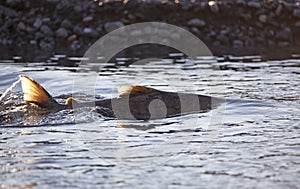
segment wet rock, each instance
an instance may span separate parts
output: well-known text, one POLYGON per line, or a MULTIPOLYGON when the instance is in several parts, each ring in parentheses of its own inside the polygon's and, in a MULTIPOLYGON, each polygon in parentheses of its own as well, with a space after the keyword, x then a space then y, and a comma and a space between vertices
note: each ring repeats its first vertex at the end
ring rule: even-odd
POLYGON ((43 18, 42 21, 44 23, 48 23, 52 20, 50 18, 46 17, 47 18, 43 18))
POLYGON ((244 0, 236 0, 236 4, 239 5, 245 5, 246 3, 246 1, 244 0))
POLYGON ((35 29, 39 29, 43 23, 43 20, 40 18, 38 18, 34 21, 33 26, 35 29))
POLYGON ((43 39, 42 39, 39 44, 40 48, 44 50, 51 49, 53 49, 55 44, 54 39, 51 37, 47 37, 43 39))
POLYGON ((70 46, 70 49, 74 51, 78 50, 78 48, 79 50, 81 46, 79 41, 77 40, 76 40, 72 42, 70 46))
POLYGON ((93 16, 88 16, 86 17, 85 17, 81 20, 84 22, 89 22, 93 20, 93 16))
POLYGON ((267 21, 267 16, 263 14, 259 16, 259 21, 263 23, 266 23, 267 21))
POLYGON ((74 34, 72 35, 71 35, 66 39, 70 42, 74 41, 74 40, 78 37, 74 34))
POLYGON ((222 43, 224 45, 228 45, 229 43, 229 38, 225 35, 223 34, 219 34, 221 35, 218 35, 216 39, 222 43))
POLYGON ((11 7, 15 7, 21 3, 21 1, 19 0, 6 0, 6 4, 10 6, 11 7))
POLYGON ((15 18, 13 17, 18 17, 18 13, 13 9, 0 5, 0 14, 2 11, 2 14, 6 17, 15 18))
POLYGON ((294 9, 293 14, 294 17, 300 18, 300 9, 298 8, 299 9, 294 9))
POLYGON ((252 8, 260 9, 261 8, 261 4, 258 2, 251 1, 247 3, 248 6, 252 8))
POLYGON ((40 29, 40 31, 44 34, 48 36, 52 36, 53 35, 53 31, 51 29, 48 25, 42 25, 40 29))
POLYGON ((234 40, 233 43, 233 47, 236 48, 240 48, 244 46, 244 45, 243 41, 239 40, 234 40))
POLYGON ((214 1, 210 1, 209 3, 210 7, 210 9, 213 13, 217 14, 219 12, 219 8, 218 4, 214 1))
POLYGON ((83 31, 83 29, 79 26, 77 25, 73 27, 73 32, 78 35, 82 35, 83 31))
POLYGON ((111 22, 107 22, 104 24, 104 28, 106 32, 110 32, 114 30, 124 26, 124 24, 120 21, 115 21, 111 22))
POLYGON ((59 29, 55 31, 55 36, 58 37, 64 38, 68 37, 68 31, 64 28, 59 28, 59 29))
POLYGON ((283 8, 284 7, 280 4, 279 4, 276 9, 275 14, 279 16, 280 15, 281 15, 283 8))
POLYGON ((81 8, 83 7, 79 5, 75 5, 73 9, 76 13, 82 13, 83 8, 81 8))
POLYGON ((280 40, 287 41, 290 39, 291 35, 291 30, 289 28, 285 28, 280 31, 278 33, 277 31, 276 38, 280 40))
POLYGON ((72 28, 72 24, 68 19, 64 19, 61 23, 61 27, 68 29, 72 28))
POLYGON ((187 24, 188 26, 192 27, 196 27, 200 28, 205 26, 206 24, 206 22, 198 18, 194 18, 194 19, 189 20, 187 24))
POLYGON ((19 22, 17 26, 18 29, 22 31, 25 31, 26 30, 26 26, 23 22, 19 22))

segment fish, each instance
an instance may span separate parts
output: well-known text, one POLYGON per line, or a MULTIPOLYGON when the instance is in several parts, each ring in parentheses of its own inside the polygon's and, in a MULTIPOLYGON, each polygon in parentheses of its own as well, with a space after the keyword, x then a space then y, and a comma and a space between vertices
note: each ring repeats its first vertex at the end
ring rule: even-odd
POLYGON ((159 90, 148 86, 124 86, 119 89, 119 97, 90 101, 81 101, 72 97, 67 98, 65 104, 58 103, 43 86, 29 76, 20 75, 24 104, 29 104, 33 107, 37 107, 47 112, 54 112, 69 109, 79 109, 85 107, 90 107, 95 106, 100 107, 96 112, 105 116, 112 117, 123 120, 142 120, 159 119, 197 112, 206 112, 215 108, 225 101, 223 99, 209 96, 179 92, 172 92, 159 90))

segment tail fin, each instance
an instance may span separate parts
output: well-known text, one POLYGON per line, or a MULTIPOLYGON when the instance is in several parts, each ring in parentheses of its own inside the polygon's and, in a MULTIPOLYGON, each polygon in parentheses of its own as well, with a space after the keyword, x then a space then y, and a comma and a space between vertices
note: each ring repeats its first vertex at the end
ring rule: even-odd
POLYGON ((27 102, 34 103, 40 106, 41 107, 48 108, 52 108, 58 105, 59 105, 52 97, 41 85, 31 78, 27 76, 21 75, 20 76, 20 77, 22 85, 22 90, 24 94, 24 101, 27 102))

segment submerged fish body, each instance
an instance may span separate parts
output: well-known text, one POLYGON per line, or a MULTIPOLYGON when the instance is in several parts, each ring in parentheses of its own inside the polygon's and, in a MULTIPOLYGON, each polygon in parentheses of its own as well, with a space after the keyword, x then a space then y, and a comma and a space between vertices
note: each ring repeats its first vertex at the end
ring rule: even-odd
POLYGON ((68 109, 74 109, 86 107, 96 106, 97 113, 107 117, 112 117, 125 120, 141 120, 158 119, 176 116, 183 114, 198 112, 206 112, 216 107, 225 100, 208 96, 184 93, 167 92, 144 86, 126 86, 121 88, 120 95, 116 98, 93 101, 83 101, 75 100, 71 97, 66 100, 66 104, 59 104, 38 82, 27 76, 21 75, 20 77, 22 85, 23 99, 23 103, 18 105, 23 106, 22 111, 10 112, 11 114, 0 115, 0 121, 13 119, 14 117, 31 116, 37 116, 68 109))

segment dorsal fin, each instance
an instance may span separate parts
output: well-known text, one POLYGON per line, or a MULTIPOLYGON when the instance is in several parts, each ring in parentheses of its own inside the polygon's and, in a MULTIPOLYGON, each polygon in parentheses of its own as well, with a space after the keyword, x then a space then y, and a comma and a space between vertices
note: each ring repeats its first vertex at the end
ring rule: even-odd
POLYGON ((42 102, 52 101, 52 97, 51 96, 41 85, 31 78, 27 76, 21 75, 20 76, 22 86, 22 90, 24 94, 24 101, 27 102, 32 102, 41 105, 44 103, 42 102))
POLYGON ((156 91, 159 91, 157 90, 156 89, 144 86, 123 86, 118 89, 119 94, 120 98, 122 96, 128 95, 130 94, 132 96, 136 96, 146 94, 152 93, 156 91))

